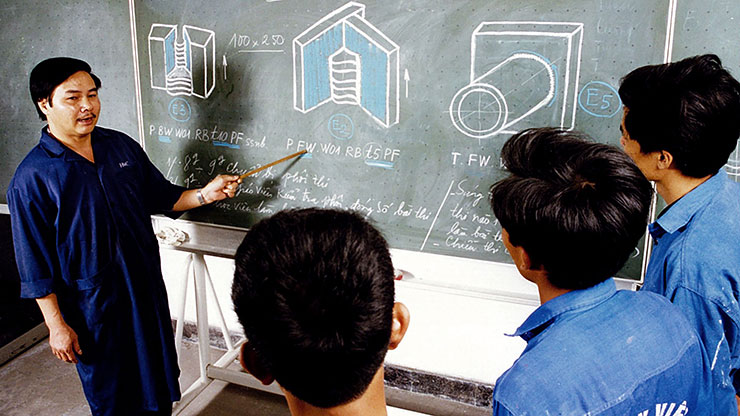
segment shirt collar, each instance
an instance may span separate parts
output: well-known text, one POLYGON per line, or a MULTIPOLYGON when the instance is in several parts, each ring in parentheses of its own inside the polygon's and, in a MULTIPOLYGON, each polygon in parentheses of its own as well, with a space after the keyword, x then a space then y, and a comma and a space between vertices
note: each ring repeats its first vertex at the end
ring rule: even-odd
POLYGON ((650 225, 649 229, 654 238, 658 238, 666 233, 672 233, 687 225, 690 220, 699 209, 706 204, 706 201, 719 191, 727 179, 727 174, 724 170, 720 169, 720 171, 679 199, 653 223, 650 225))
MULTIPOLYGON (((86 161, 86 159, 67 147, 57 139, 51 136, 48 131, 48 125, 42 128, 40 142, 41 146, 51 155, 58 157, 63 156, 65 161, 86 161)), ((97 136, 97 126, 91 134, 92 141, 93 145, 98 141, 93 138, 97 136)))
POLYGON ((554 322, 559 316, 567 312, 589 309, 605 301, 616 293, 616 286, 612 278, 610 278, 590 288, 568 292, 549 301, 537 308, 511 336, 520 336, 527 342, 543 331, 548 326, 554 322))
POLYGON ((48 125, 42 128, 41 134, 40 143, 46 151, 52 155, 57 156, 61 156, 68 148, 56 139, 51 136, 48 132, 48 125))

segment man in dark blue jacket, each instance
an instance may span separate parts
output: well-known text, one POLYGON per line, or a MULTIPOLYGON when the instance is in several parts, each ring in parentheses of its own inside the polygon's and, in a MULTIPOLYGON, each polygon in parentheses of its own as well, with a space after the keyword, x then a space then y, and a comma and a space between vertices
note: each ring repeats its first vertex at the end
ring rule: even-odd
POLYGON ((178 379, 179 371, 157 242, 152 229, 150 215, 184 210, 233 196, 239 177, 223 175, 217 177, 203 188, 190 190, 171 184, 151 163, 138 143, 123 133, 95 126, 101 109, 98 94, 101 83, 85 62, 70 58, 52 58, 37 64, 30 76, 31 95, 40 117, 49 124, 42 129, 40 143, 33 148, 17 169, 7 193, 23 297, 36 298, 50 332, 49 342, 53 353, 61 360, 75 364, 93 415, 171 414, 172 402, 180 399, 178 379))

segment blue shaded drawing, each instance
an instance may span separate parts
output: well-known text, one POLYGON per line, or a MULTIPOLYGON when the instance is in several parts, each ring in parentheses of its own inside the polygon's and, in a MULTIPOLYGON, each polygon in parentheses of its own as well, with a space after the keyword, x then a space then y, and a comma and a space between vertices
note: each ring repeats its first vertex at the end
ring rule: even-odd
POLYGON ((382 126, 388 127, 399 122, 399 71, 399 46, 364 19, 365 5, 354 2, 349 2, 320 20, 296 37, 293 41, 294 79, 294 109, 306 113, 330 101, 339 104, 359 106, 382 126))
POLYGON ((215 33, 209 30, 187 25, 183 25, 182 40, 178 40, 178 30, 176 25, 160 24, 152 24, 148 37, 151 86, 154 89, 166 90, 170 95, 176 96, 181 95, 194 96, 207 99, 214 89, 216 76, 215 55, 215 33))

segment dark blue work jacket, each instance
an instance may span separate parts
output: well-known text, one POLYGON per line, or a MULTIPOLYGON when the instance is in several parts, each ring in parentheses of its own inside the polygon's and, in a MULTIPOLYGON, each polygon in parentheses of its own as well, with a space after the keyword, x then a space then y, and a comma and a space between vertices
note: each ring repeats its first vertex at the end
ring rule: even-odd
POLYGON ((141 411, 166 408, 180 397, 178 379, 179 373, 166 292, 162 276, 158 245, 152 229, 150 214, 169 212, 185 188, 170 184, 149 160, 139 144, 125 134, 97 126, 92 133, 92 146, 95 163, 91 163, 52 137, 43 129, 40 141, 19 165, 8 189, 7 198, 11 214, 14 243, 21 280, 21 296, 35 299, 55 292, 64 319, 78 334, 82 351, 77 367, 86 397, 94 415, 136 414, 141 411))

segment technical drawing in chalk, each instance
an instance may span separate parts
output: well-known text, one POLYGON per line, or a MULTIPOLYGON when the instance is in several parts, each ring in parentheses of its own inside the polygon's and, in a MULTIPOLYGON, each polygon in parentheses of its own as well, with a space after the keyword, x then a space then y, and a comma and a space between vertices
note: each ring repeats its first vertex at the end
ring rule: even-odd
POLYGON ((736 181, 740 182, 740 140, 738 140, 737 146, 730 156, 726 165, 725 164, 725 169, 728 175, 736 181))
POLYGON ((215 35, 213 31, 192 26, 184 25, 182 29, 182 39, 178 39, 178 29, 176 25, 160 24, 152 24, 148 37, 151 88, 165 90, 171 95, 176 96, 180 95, 195 96, 201 98, 208 98, 215 86, 216 75, 215 54, 215 35))
POLYGON ((293 40, 293 67, 294 109, 306 113, 330 101, 337 104, 359 106, 382 126, 388 127, 399 122, 399 47, 365 19, 365 5, 351 1, 318 21, 293 40))
POLYGON ((504 133, 510 134, 527 127, 542 126, 557 126, 571 130, 574 126, 583 32, 583 23, 499 22, 483 22, 474 30, 471 40, 471 65, 470 82, 456 93, 451 101, 449 109, 451 120, 456 129, 467 136, 481 139, 504 133))

